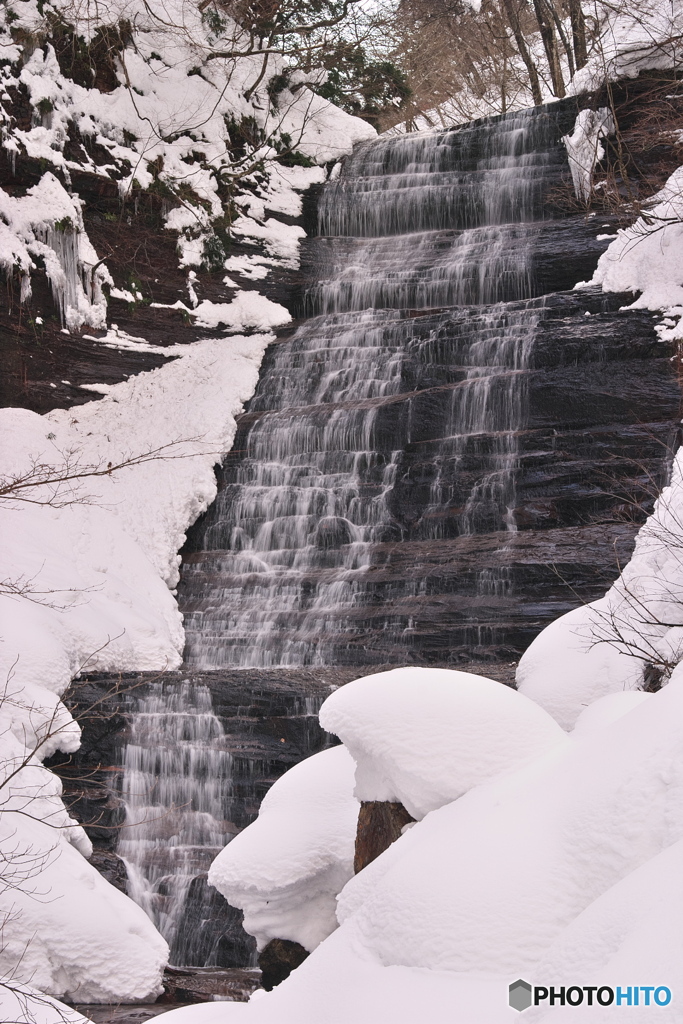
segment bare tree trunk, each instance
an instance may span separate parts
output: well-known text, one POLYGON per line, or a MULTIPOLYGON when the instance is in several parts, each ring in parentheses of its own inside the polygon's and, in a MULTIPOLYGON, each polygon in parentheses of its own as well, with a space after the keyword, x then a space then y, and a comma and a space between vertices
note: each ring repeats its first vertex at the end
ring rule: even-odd
POLYGON ((515 0, 503 0, 503 4, 507 18, 513 33, 518 50, 527 69, 534 104, 539 106, 542 102, 542 97, 538 74, 519 24, 518 12, 515 6, 515 0))
POLYGON ((564 29, 561 18, 552 0, 546 0, 546 4, 556 28, 568 61, 570 79, 573 78, 576 70, 574 55, 570 44, 564 29))
POLYGON ((581 5, 581 0, 569 0, 569 8, 573 39, 573 44, 576 66, 577 70, 586 65, 587 61, 587 51, 585 21, 581 5))
POLYGON ((533 6, 548 62, 554 95, 562 99, 565 95, 565 88, 561 70, 556 37, 552 21, 548 16, 542 0, 533 0, 533 6))

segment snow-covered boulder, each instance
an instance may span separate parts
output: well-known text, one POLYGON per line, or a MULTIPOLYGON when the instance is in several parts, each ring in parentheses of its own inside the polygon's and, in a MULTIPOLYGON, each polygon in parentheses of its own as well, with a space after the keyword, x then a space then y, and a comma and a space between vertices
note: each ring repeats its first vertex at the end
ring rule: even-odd
POLYGON ((244 928, 256 938, 260 950, 273 938, 288 939, 312 950, 337 927, 335 912, 337 895, 352 875, 358 804, 353 795, 355 763, 343 745, 316 754, 293 767, 273 785, 262 802, 258 818, 232 841, 217 857, 209 871, 209 882, 223 894, 230 904, 244 910, 244 928))
MULTIPOLYGON (((618 719, 560 743, 517 770, 506 772, 425 816, 383 854, 346 884, 339 898, 339 926, 279 988, 250 1002, 238 1015, 251 1024, 346 1024, 350 1019, 364 1024, 386 1019, 402 1024, 421 1019, 440 1024, 457 1019, 472 1024, 505 1024, 520 1017, 507 1004, 507 985, 518 976, 534 979, 551 975, 556 983, 604 984, 683 985, 680 955, 680 850, 683 834, 683 668, 662 691, 645 697, 618 719)), ((615 1009, 572 1009, 572 1020, 620 1020, 615 1009)), ((220 1019, 212 1008, 196 1017, 197 1023, 220 1019)))
POLYGON ((340 897, 338 915, 381 963, 466 972, 523 972, 531 970, 560 932, 603 892, 683 836, 683 675, 677 674, 669 685, 614 723, 587 736, 580 742, 561 744, 518 771, 504 775, 427 816, 347 885, 340 897))
POLYGON ((452 670, 407 667, 367 676, 345 685, 326 699, 319 713, 323 728, 340 737, 357 762, 355 795, 361 801, 400 801, 416 819, 466 793, 469 789, 521 764, 564 741, 564 735, 552 718, 534 703, 512 689, 484 677, 452 670))
MULTIPOLYGON (((438 1024, 457 1019, 472 1024, 505 1024, 520 1017, 507 1004, 507 985, 516 977, 551 979, 556 984, 681 985, 680 866, 683 834, 683 672, 677 672, 669 685, 615 721, 572 742, 568 739, 516 771, 507 773, 430 813, 346 885, 339 898, 340 926, 280 988, 249 1003, 239 1015, 251 1024, 371 1023, 384 1018, 403 1024, 422 1019, 438 1024)), ((623 1020, 615 1008, 571 1009, 571 1020, 623 1020)), ((554 1006, 552 1013, 529 1012, 532 1021, 569 1014, 554 1006)), ((668 1019, 659 1007, 657 1017, 637 1013, 644 1021, 668 1019)))

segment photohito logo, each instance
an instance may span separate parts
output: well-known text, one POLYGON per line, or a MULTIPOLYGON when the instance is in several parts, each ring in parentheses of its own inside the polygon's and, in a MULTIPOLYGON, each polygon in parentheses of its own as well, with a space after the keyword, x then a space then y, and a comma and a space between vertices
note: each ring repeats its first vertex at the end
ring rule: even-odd
POLYGON ((671 1003, 672 995, 671 990, 665 986, 629 986, 613 988, 609 986, 564 986, 558 987, 534 986, 521 978, 509 985, 509 1006, 521 1013, 532 1005, 537 1006, 542 1004, 568 1006, 593 1005, 608 1006, 614 1004, 618 1006, 666 1006, 671 1003))

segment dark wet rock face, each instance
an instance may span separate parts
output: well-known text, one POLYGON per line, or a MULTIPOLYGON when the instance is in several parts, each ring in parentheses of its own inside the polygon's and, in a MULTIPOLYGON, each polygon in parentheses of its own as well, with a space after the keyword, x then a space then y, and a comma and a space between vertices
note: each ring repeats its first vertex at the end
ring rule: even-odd
POLYGON ((356 837, 354 864, 354 870, 356 874, 374 860, 401 836, 406 826, 415 820, 400 802, 378 801, 363 801, 360 807, 356 837))
POLYGON ((512 662, 547 623, 580 602, 601 596, 631 552, 636 528, 666 477, 677 438, 680 397, 669 345, 659 342, 650 312, 622 310, 633 297, 572 288, 591 276, 615 219, 565 213, 555 201, 571 178, 561 137, 572 130, 578 106, 570 100, 439 134, 378 140, 358 147, 337 180, 321 191, 318 238, 308 243, 307 320, 268 351, 257 391, 241 421, 235 446, 221 470, 218 500, 188 534, 179 595, 187 633, 186 663, 194 669, 332 664, 358 667, 408 663, 458 666, 472 661, 512 662))
POLYGON ((308 957, 309 953, 300 943, 289 940, 276 938, 269 942, 259 955, 258 961, 261 972, 261 984, 264 989, 269 991, 282 982, 308 957))
POLYGON ((188 968, 168 967, 163 974, 164 994, 157 1002, 164 1003, 188 1003, 208 1001, 213 997, 239 1002, 246 1002, 254 990, 260 986, 261 980, 260 972, 256 969, 236 969, 224 970, 213 968, 188 968))
POLYGON ((96 848, 93 852, 90 862, 110 884, 126 894, 128 886, 128 873, 124 861, 114 853, 105 849, 100 848, 96 848))
MULTIPOLYGON (((77 194, 83 203, 84 227, 98 255, 106 257, 106 265, 118 289, 130 290, 133 281, 140 298, 133 304, 121 298, 109 298, 106 322, 157 347, 174 346, 216 336, 216 331, 196 327, 181 309, 159 308, 188 300, 186 268, 179 267, 177 233, 166 228, 169 198, 160 189, 143 191, 136 185, 123 199, 116 179, 77 167, 85 161, 84 146, 97 163, 112 168, 112 155, 105 147, 92 153, 92 137, 76 137, 66 155, 71 162, 65 184, 68 192, 77 194)), ((87 326, 63 334, 61 319, 44 269, 37 268, 31 275, 32 298, 22 306, 17 281, 4 281, 0 294, 0 339, 1 345, 0 406, 20 406, 42 414, 54 408, 68 408, 96 400, 100 396, 83 385, 119 383, 134 375, 166 365, 168 358, 158 351, 130 350, 101 343, 104 332, 87 326)), ((277 267, 262 281, 239 280, 240 289, 256 290, 293 311, 300 303, 301 279, 299 270, 277 267)), ((44 161, 19 154, 14 162, 0 159, 0 187, 11 196, 21 196, 40 181, 46 169, 44 161)), ((196 289, 200 298, 215 302, 230 302, 235 292, 224 284, 225 269, 196 268, 196 289)), ((11 100, 4 102, 11 118, 30 128, 32 111, 24 88, 11 90, 11 100)), ((263 247, 232 237, 229 250, 232 256, 263 254, 263 247)), ((275 219, 304 226, 311 221, 310 205, 316 202, 313 195, 305 198, 303 215, 298 219, 268 212, 275 219)), ((59 167, 52 166, 50 172, 62 177, 59 167)))

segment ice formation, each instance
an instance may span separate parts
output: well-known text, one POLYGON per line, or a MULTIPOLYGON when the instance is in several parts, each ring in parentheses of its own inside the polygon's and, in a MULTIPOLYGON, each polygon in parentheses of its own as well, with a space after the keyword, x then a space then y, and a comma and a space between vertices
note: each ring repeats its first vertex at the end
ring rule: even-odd
POLYGON ((37 260, 43 263, 63 323, 69 328, 78 328, 85 324, 101 329, 106 323, 106 300, 101 286, 113 283, 109 272, 99 259, 84 229, 79 197, 70 196, 52 172, 44 173, 38 184, 28 188, 25 196, 15 197, 0 189, 0 267, 10 278, 15 271, 20 275, 22 301, 31 297, 31 273, 36 267, 37 260))
POLYGON ((601 140, 615 131, 614 119, 608 107, 595 110, 588 108, 580 111, 577 117, 573 133, 562 138, 566 148, 576 196, 579 200, 586 201, 591 197, 594 167, 606 154, 601 140))

